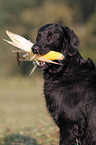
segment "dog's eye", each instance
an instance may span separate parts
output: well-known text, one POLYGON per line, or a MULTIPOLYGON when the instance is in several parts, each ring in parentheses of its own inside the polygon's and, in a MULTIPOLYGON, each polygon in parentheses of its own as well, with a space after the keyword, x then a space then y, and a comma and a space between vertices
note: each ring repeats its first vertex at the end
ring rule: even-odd
POLYGON ((53 39, 55 38, 52 34, 52 36, 49 37, 53 39))
POLYGON ((50 32, 47 37, 49 41, 50 40, 55 38, 51 32, 50 32))

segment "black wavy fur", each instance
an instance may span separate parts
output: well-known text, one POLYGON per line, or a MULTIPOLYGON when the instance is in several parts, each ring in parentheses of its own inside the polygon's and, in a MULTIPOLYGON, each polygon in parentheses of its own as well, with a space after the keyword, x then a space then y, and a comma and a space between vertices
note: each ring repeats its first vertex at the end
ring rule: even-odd
POLYGON ((77 49, 80 43, 80 41, 76 34, 69 28, 65 26, 64 27, 58 24, 47 24, 39 29, 37 36, 37 40, 35 45, 34 45, 32 49, 34 53, 42 54, 42 55, 50 51, 50 50, 54 50, 63 53, 65 57, 64 60, 63 60, 59 62, 63 64, 61 65, 49 64, 47 63, 39 68, 44 69, 44 91, 46 103, 48 110, 50 113, 53 119, 59 128, 60 130, 60 145, 96 145, 96 69, 94 64, 91 59, 84 60, 77 49))

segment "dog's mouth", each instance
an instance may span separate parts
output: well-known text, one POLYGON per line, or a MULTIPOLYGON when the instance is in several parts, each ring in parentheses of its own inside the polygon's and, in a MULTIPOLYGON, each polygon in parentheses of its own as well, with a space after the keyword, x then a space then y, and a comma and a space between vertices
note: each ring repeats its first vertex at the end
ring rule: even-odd
POLYGON ((39 61, 38 64, 40 66, 44 66, 45 64, 45 62, 43 61, 39 61))
POLYGON ((42 69, 47 69, 49 65, 48 64, 48 63, 43 61, 39 61, 37 66, 38 66, 39 69, 44 70, 42 69))
POLYGON ((47 68, 51 65, 53 64, 54 66, 54 64, 59 65, 61 65, 61 61, 64 59, 64 55, 62 53, 54 51, 51 50, 46 53, 41 54, 38 50, 39 50, 38 47, 39 46, 33 46, 32 49, 33 53, 36 55, 37 59, 36 61, 37 63, 38 68, 42 69, 46 69, 47 68))
POLYGON ((44 70, 50 67, 50 66, 55 66, 56 64, 57 66, 62 66, 63 64, 62 61, 59 61, 59 60, 54 61, 54 63, 48 63, 48 62, 40 61, 38 62, 38 65, 37 65, 40 70, 44 70), (55 63, 55 64, 54 64, 55 63))

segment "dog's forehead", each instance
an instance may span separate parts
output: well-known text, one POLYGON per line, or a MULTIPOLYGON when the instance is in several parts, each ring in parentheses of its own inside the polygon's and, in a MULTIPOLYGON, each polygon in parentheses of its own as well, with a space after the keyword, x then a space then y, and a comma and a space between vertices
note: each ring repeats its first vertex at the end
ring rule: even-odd
POLYGON ((46 32, 47 33, 49 31, 53 32, 57 29, 61 29, 60 30, 62 29, 60 25, 58 24, 48 24, 43 26, 38 30, 38 34, 40 32, 46 32))

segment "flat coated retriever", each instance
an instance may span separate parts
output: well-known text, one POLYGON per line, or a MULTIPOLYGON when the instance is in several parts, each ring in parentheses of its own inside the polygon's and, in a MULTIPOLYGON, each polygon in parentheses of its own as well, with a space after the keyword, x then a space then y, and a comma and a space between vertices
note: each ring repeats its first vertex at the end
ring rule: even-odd
POLYGON ((40 62, 38 67, 44 70, 44 91, 46 103, 48 110, 50 113, 53 119, 59 128, 60 130, 60 145, 96 145, 96 68, 94 64, 91 59, 84 60, 77 49, 80 43, 79 39, 75 33, 69 28, 65 26, 63 26, 59 24, 47 24, 40 28, 38 31, 36 42, 32 48, 32 51, 37 54, 43 55, 50 51, 51 50, 55 51, 60 52, 63 54, 65 58, 61 61, 57 61, 60 65, 53 64, 49 63, 40 62))

